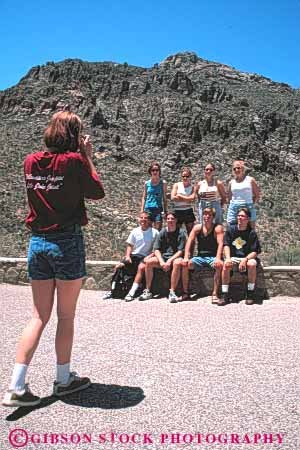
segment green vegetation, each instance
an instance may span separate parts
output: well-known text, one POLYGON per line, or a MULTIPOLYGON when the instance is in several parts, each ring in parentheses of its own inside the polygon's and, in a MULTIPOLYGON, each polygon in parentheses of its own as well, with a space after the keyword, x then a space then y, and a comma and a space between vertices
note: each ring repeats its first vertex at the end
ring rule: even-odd
POLYGON ((278 266, 282 265, 295 266, 300 266, 300 247, 295 247, 289 246, 285 249, 283 249, 278 252, 271 254, 269 258, 269 264, 278 266))

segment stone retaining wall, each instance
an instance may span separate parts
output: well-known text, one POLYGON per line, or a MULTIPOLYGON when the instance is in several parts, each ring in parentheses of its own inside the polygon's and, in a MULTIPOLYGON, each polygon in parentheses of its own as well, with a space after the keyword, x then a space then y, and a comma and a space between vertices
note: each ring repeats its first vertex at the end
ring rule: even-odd
MULTIPOLYGON (((258 272, 258 277, 257 284, 259 295, 262 299, 278 295, 300 296, 300 266, 267 266, 258 272)), ((95 290, 109 290, 111 278, 115 261, 87 261, 87 267, 88 275, 85 281, 84 288, 95 290)), ((27 273, 25 258, 2 258, 0 260, 0 282, 5 283, 25 285, 29 284, 27 273)), ((212 289, 213 273, 210 269, 206 269, 199 272, 191 273, 191 290, 203 296, 210 294, 212 289)), ((168 285, 167 277, 161 271, 157 271, 154 281, 154 291, 164 293, 168 285)), ((245 283, 245 277, 239 274, 234 274, 233 283, 236 286, 241 285, 242 290, 245 283)))

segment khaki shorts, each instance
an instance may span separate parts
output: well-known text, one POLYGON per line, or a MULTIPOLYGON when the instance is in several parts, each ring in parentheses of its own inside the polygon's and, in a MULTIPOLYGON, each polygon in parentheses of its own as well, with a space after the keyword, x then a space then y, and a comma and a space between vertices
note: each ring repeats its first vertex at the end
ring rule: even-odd
MULTIPOLYGON (((233 264, 238 266, 240 263, 244 258, 235 257, 231 257, 231 260, 233 264)), ((247 261, 251 261, 250 262, 255 264, 257 267, 257 263, 256 259, 250 259, 247 261)), ((247 267, 245 270, 246 273, 247 269, 247 267)))
MULTIPOLYGON (((240 262, 245 258, 231 257, 231 261, 235 264, 240 264, 240 262)), ((247 261, 250 261, 256 265, 257 265, 257 261, 254 259, 250 259, 247 261)))

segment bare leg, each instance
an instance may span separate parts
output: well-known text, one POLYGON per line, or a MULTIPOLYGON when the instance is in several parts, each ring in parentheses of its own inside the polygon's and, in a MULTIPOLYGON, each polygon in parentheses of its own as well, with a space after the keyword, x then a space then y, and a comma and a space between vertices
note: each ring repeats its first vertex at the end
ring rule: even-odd
MULTIPOLYGON (((222 267, 215 269, 214 278, 214 285, 212 295, 214 296, 218 296, 219 289, 221 277, 222 271, 222 267)), ((225 282, 224 284, 226 284, 225 282)))
POLYGON ((173 266, 171 276, 171 287, 170 285, 171 290, 175 292, 176 288, 178 284, 181 272, 181 264, 182 258, 178 258, 173 261, 173 266))
POLYGON ((227 285, 231 284, 230 283, 230 273, 231 269, 230 267, 226 267, 224 263, 222 274, 222 284, 227 285))
POLYGON ((57 286, 57 312, 58 320, 55 345, 57 358, 57 364, 62 365, 70 362, 73 343, 74 329, 74 320, 77 302, 82 284, 82 278, 70 281, 60 280, 56 280, 57 286))
POLYGON ((134 281, 135 283, 140 284, 142 280, 144 272, 145 272, 145 265, 143 262, 139 264, 137 273, 136 274, 134 281))
POLYGON ((256 279, 256 262, 247 261, 248 277, 248 282, 250 283, 254 283, 255 285, 256 279))
POLYGON ((25 328, 22 335, 17 349, 16 362, 22 364, 29 364, 39 343, 40 338, 45 327, 51 315, 54 300, 55 280, 51 279, 52 280, 33 280, 31 284, 32 290, 34 307, 33 312, 33 316, 25 328))
POLYGON ((189 272, 190 270, 194 270, 194 266, 191 260, 189 260, 188 265, 182 267, 182 280, 184 294, 189 292, 189 272))
POLYGON ((158 260, 156 257, 152 257, 147 260, 145 268, 146 284, 146 289, 150 290, 153 278, 153 268, 156 267, 160 267, 158 260))

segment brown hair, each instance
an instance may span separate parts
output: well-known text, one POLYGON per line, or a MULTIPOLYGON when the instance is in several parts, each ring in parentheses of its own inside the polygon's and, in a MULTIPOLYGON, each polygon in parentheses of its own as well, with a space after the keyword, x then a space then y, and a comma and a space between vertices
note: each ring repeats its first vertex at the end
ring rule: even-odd
POLYGON ((161 168, 159 163, 155 161, 153 161, 150 165, 148 169, 148 172, 151 176, 151 172, 154 167, 157 167, 159 171, 159 175, 161 175, 161 168))
POLYGON ((207 166, 211 166, 215 172, 216 168, 214 164, 210 162, 209 162, 205 165, 205 169, 207 166))
POLYGON ((146 215, 148 220, 151 221, 151 217, 149 213, 144 211, 139 214, 139 217, 140 219, 142 215, 146 215))
POLYGON ((239 208, 237 213, 242 212, 244 212, 246 214, 248 218, 251 218, 251 214, 250 210, 246 207, 242 207, 240 208, 239 208))
POLYGON ((62 151, 77 151, 79 147, 80 139, 80 135, 82 128, 82 124, 80 118, 76 115, 68 111, 61 111, 56 113, 52 116, 51 120, 44 134, 44 140, 47 147, 49 148, 53 147, 62 151))
POLYGON ((236 163, 238 163, 245 168, 245 161, 241 159, 235 159, 232 164, 232 166, 236 163))
POLYGON ((181 170, 181 174, 184 174, 182 173, 187 172, 191 178, 192 174, 191 169, 188 167, 183 167, 181 170))
POLYGON ((177 220, 177 219, 176 215, 174 211, 171 210, 169 211, 165 214, 166 220, 168 216, 171 215, 177 220))
POLYGON ((210 211, 212 214, 213 218, 215 218, 216 212, 215 208, 207 207, 205 209, 204 207, 203 214, 204 216, 205 211, 210 211))

